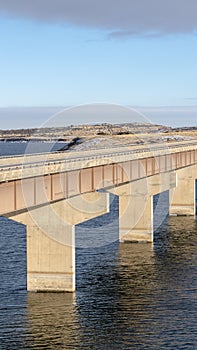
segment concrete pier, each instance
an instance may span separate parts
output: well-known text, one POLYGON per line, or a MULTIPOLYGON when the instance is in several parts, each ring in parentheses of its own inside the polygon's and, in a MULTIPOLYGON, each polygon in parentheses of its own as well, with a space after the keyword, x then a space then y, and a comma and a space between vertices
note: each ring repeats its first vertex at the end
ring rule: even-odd
POLYGON ((134 196, 119 196, 119 236, 120 242, 153 242, 153 201, 152 196, 146 198, 142 195, 138 195, 134 196))
POLYGON ((90 193, 85 195, 73 197, 72 199, 62 201, 32 210, 28 212, 10 217, 10 218, 27 226, 27 291, 50 291, 63 292, 61 291, 71 292, 75 292, 75 225, 104 214, 109 211, 109 195, 105 193, 90 193))
POLYGON ((173 172, 169 172, 144 178, 125 185, 118 186, 109 191, 119 196, 119 236, 120 242, 153 242, 153 196, 157 194, 173 188, 176 186, 176 174, 173 172))
POLYGON ((177 187, 171 190, 170 193, 170 209, 169 211, 170 215, 177 215, 194 216, 196 213, 195 187, 196 172, 197 168, 196 166, 192 166, 190 167, 178 170, 176 174, 177 178, 177 187))
MULTIPOLYGON (((68 225, 64 229, 64 234, 66 238, 65 244, 54 240, 33 223, 27 225, 27 287, 28 291, 64 291, 73 292, 75 289, 75 237, 74 226, 68 225)), ((59 231, 62 228, 57 226, 55 230, 59 231)))

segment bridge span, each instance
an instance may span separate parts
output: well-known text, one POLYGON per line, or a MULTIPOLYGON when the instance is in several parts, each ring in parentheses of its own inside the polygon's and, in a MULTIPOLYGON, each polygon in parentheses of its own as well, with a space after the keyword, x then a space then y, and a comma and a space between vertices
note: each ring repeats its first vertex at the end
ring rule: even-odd
POLYGON ((0 215, 4 216, 27 225, 27 290, 32 291, 64 291, 73 292, 75 288, 75 225, 109 212, 109 192, 119 196, 119 238, 121 242, 153 242, 153 195, 169 190, 170 206, 169 211, 171 215, 196 215, 195 191, 195 181, 197 177, 197 142, 188 141, 176 143, 144 145, 80 152, 51 153, 0 158, 0 215))

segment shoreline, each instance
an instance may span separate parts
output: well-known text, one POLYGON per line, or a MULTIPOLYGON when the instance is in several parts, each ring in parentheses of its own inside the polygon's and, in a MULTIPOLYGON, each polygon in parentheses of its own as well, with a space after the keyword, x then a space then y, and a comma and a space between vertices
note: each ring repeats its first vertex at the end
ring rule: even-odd
POLYGON ((68 151, 77 150, 82 151, 88 149, 105 148, 121 146, 141 144, 160 143, 162 142, 167 143, 175 141, 178 142, 190 140, 197 140, 197 127, 191 127, 173 128, 160 125, 135 123, 129 124, 113 124, 103 123, 105 124, 71 126, 67 127, 31 129, 5 130, 4 131, 0 130, 0 143, 24 143, 28 142, 37 143, 60 143, 64 144, 60 150, 61 151, 68 151))

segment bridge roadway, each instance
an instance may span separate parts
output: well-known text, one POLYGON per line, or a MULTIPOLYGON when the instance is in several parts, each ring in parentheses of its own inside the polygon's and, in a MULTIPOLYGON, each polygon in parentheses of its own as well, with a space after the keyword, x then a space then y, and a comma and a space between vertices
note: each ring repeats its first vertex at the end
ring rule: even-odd
POLYGON ((153 242, 153 195, 169 190, 170 207, 169 212, 173 215, 196 215, 195 196, 195 185, 197 166, 197 142, 191 141, 184 142, 140 145, 107 149, 101 149, 79 152, 60 152, 0 158, 0 214, 27 225, 27 290, 32 291, 68 291, 73 292, 75 288, 75 251, 74 228, 76 224, 92 219, 109 211, 109 192, 119 196, 119 237, 121 242, 129 241, 148 242, 153 242))
POLYGON ((116 147, 108 149, 104 148, 94 149, 96 150, 74 152, 74 151, 42 153, 40 154, 27 154, 15 156, 8 156, 0 157, 0 182, 13 180, 24 177, 31 177, 35 175, 45 175, 49 173, 53 173, 72 170, 88 168, 92 166, 96 166, 122 162, 138 159, 143 159, 151 157, 156 157, 164 155, 170 155, 184 152, 195 151, 197 148, 197 141, 190 140, 192 141, 173 142, 167 143, 160 143, 140 145, 116 147))

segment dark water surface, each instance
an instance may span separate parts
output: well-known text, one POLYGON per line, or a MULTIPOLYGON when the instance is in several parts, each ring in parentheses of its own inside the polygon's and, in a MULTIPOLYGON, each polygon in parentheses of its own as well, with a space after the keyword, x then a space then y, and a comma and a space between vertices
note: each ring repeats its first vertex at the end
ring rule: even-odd
POLYGON ((35 142, 31 141, 27 142, 4 142, 0 141, 0 156, 18 155, 23 154, 39 153, 55 151, 59 150, 61 148, 67 144, 64 142, 35 142))
MULTIPOLYGON (((119 244, 115 242, 103 247, 84 249, 78 248, 76 253, 77 263, 77 291, 75 295, 50 293, 26 293, 26 284, 25 227, 3 218, 0 221, 0 275, 1 279, 0 294, 1 311, 0 316, 0 349, 128 349, 197 349, 197 226, 193 218, 183 218, 171 217, 167 228, 158 232, 154 245, 148 244, 119 244)), ((77 235, 85 233, 85 227, 78 227, 77 235)), ((97 229, 92 227, 92 240, 97 233, 97 229)), ((113 230, 117 230, 116 224, 113 230)))
POLYGON ((167 192, 161 196, 161 200, 155 199, 155 209, 157 213, 155 223, 156 230, 154 244, 121 244, 117 243, 118 231, 118 208, 117 197, 113 200, 111 213, 76 227, 77 292, 73 295, 65 293, 26 293, 26 241, 25 226, 4 218, 0 218, 0 350, 45 349, 85 349, 89 350, 106 349, 151 349, 197 349, 197 224, 193 217, 172 217, 166 220, 162 226, 158 227, 167 211, 167 192), (89 243, 84 247, 84 240, 89 243), (103 238, 105 245, 101 244, 103 238))

